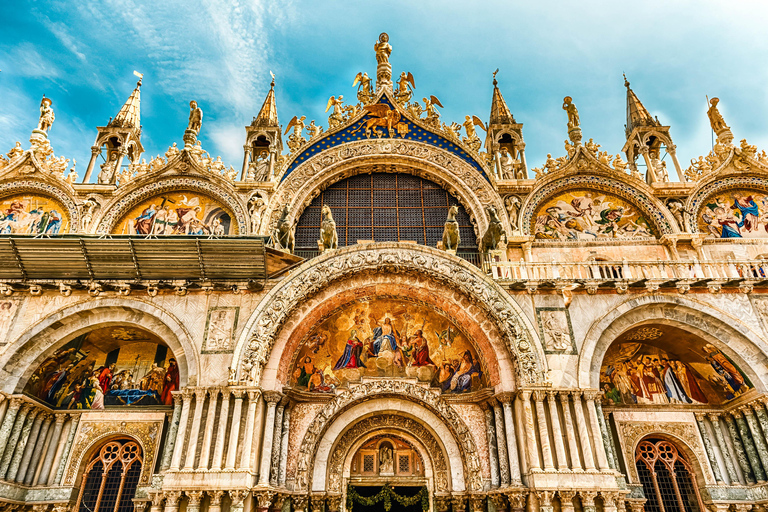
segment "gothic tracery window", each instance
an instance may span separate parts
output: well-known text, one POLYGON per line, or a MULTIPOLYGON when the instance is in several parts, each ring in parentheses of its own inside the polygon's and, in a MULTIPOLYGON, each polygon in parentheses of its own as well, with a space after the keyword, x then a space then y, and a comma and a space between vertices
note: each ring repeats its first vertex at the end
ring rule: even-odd
POLYGON ((645 505, 645 512, 701 512, 705 511, 696 483, 693 470, 690 464, 673 444, 667 441, 658 439, 647 439, 640 442, 636 450, 635 461, 639 479, 642 484, 647 501, 645 505))
POLYGON ((132 512, 134 508, 132 502, 141 473, 142 461, 142 454, 140 446, 135 441, 128 439, 107 442, 93 458, 85 469, 82 482, 76 510, 80 512, 132 512))

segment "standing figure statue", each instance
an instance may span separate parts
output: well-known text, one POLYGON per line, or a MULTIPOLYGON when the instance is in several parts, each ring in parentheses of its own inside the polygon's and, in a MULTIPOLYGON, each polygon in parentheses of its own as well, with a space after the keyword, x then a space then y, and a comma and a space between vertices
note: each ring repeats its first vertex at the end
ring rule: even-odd
POLYGON ((101 169, 98 176, 98 184, 109 184, 113 183, 117 165, 117 152, 112 152, 109 157, 109 160, 100 165, 101 169))
POLYGON ((43 133, 47 136, 47 133, 50 129, 55 119, 55 115, 52 106, 52 99, 43 96, 40 106, 40 115, 38 125, 36 131, 43 133))
POLYGON ((190 103, 190 112, 188 126, 187 130, 192 131, 197 135, 201 129, 201 125, 203 116, 203 112, 198 106, 197 102, 193 100, 190 103))
POLYGON ((572 102, 572 98, 569 96, 564 97, 563 110, 567 111, 568 121, 568 126, 569 130, 579 127, 580 123, 578 111, 576 107, 572 102))
POLYGON ((381 33, 378 40, 374 45, 374 49, 376 53, 377 65, 377 89, 386 85, 391 85, 392 76, 391 73, 391 65, 389 62, 389 57, 392 51, 392 46, 388 43, 389 37, 387 33, 381 33))
POLYGON ((710 122, 712 128, 715 133, 719 135, 723 131, 729 129, 725 122, 723 117, 719 111, 717 107, 720 98, 714 97, 710 101, 710 107, 707 112, 710 122))

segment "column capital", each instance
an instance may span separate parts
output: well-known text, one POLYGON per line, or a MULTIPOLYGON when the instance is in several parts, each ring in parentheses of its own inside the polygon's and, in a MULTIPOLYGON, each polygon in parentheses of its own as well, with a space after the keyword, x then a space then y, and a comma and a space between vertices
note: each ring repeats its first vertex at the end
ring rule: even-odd
POLYGON ((572 490, 557 490, 558 494, 560 497, 561 501, 570 501, 576 496, 577 492, 572 490))
POLYGON ((300 494, 298 495, 292 495, 291 498, 292 502, 295 511, 306 511, 308 500, 308 496, 305 494, 300 494))
POLYGON ((555 491, 547 490, 535 490, 536 495, 539 500, 541 505, 546 506, 551 506, 552 500, 554 496, 555 491))
POLYGON ((702 421, 707 418, 707 414, 702 412, 695 412, 694 414, 697 421, 702 421))
POLYGON ((535 389, 537 390, 533 390, 532 394, 534 401, 539 402, 543 401, 546 396, 546 391, 541 389, 535 389))
POLYGON ((257 501, 257 508, 261 510, 267 510, 270 506, 272 502, 273 497, 275 496, 275 492, 270 490, 254 490, 253 494, 257 501))
POLYGON ((499 403, 503 405, 505 403, 510 403, 514 400, 515 396, 515 392, 500 392, 502 393, 497 393, 494 397, 495 399, 499 401, 499 403))
POLYGON ((162 503, 165 498, 164 494, 161 492, 148 492, 147 494, 153 507, 161 507, 162 503))
POLYGON ((185 388, 180 391, 181 397, 185 400, 191 400, 192 397, 194 393, 194 390, 190 388, 185 388))
POLYGON ((65 413, 57 413, 59 414, 55 414, 55 421, 56 425, 60 425, 64 423, 65 422, 68 415, 65 413))
POLYGON ((518 395, 522 400, 527 401, 530 399, 532 391, 530 390, 525 389, 518 391, 518 395))
POLYGON ((706 415, 709 420, 714 423, 718 423, 719 422, 720 414, 714 412, 710 412, 706 414, 706 415))
POLYGON ((217 490, 213 491, 207 491, 207 495, 209 496, 210 500, 210 505, 219 505, 225 493, 225 491, 221 490, 217 490))
POLYGON ((593 401, 597 399, 597 398, 601 396, 601 392, 593 389, 583 390, 582 394, 587 401, 593 401))
POLYGON ((582 395, 583 395, 583 391, 581 390, 573 390, 568 393, 573 397, 574 401, 579 400, 582 395))
POLYGON ((205 399, 207 395, 209 390, 206 388, 195 388, 193 391, 196 400, 203 400, 205 399))
POLYGON ((235 400, 241 400, 245 397, 246 393, 246 390, 240 389, 231 389, 230 391, 233 396, 234 396, 235 400))
POLYGON ((283 397, 282 393, 275 391, 262 391, 262 395, 265 401, 270 404, 276 404, 281 401, 283 397))
POLYGON ((561 403, 567 403, 569 402, 570 394, 567 392, 563 392, 561 391, 556 394, 561 403))
POLYGON ((256 400, 261 397, 262 393, 260 390, 249 390, 248 392, 247 390, 247 395, 248 399, 252 401, 256 400))
POLYGON ((188 506, 191 505, 199 506, 199 505, 202 500, 205 491, 197 490, 191 490, 189 491, 184 491, 184 493, 187 497, 189 502, 188 501, 188 506))
POLYGON ((234 490, 230 490, 228 491, 233 507, 241 504, 249 494, 249 491, 245 489, 236 489, 234 490))
POLYGON ((179 406, 182 402, 183 398, 182 393, 179 391, 172 391, 171 393, 175 407, 179 406))
POLYGON ((578 491, 581 498, 583 505, 588 506, 594 506, 597 495, 597 491, 578 491))
POLYGON ((166 491, 163 493, 166 503, 166 507, 170 506, 173 507, 177 506, 182 494, 180 491, 166 491))
POLYGON ((740 418, 744 417, 744 413, 741 407, 740 408, 732 410, 728 412, 733 418, 740 418))

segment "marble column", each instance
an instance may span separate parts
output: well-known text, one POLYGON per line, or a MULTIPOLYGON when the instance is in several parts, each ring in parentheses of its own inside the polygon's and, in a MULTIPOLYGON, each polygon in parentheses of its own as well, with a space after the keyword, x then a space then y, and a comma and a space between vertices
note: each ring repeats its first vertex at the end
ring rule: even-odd
POLYGON ((198 388, 193 391, 194 401, 194 411, 192 423, 190 431, 186 457, 185 458, 184 470, 190 470, 194 469, 199 435, 202 421, 202 416, 207 390, 198 388))
POLYGON ((28 447, 31 443, 29 438, 33 430, 37 433, 40 423, 42 419, 41 415, 42 409, 34 408, 27 417, 26 421, 21 433, 17 446, 6 475, 6 480, 10 482, 14 481, 18 475, 19 469, 22 463, 28 447))
POLYGON ((515 433, 515 425, 513 413, 513 403, 515 396, 511 393, 505 395, 503 406, 505 422, 507 450, 509 461, 510 485, 521 485, 521 475, 516 436, 515 433))
POLYGON ((185 491, 188 501, 187 500, 186 512, 200 512, 202 497, 203 499, 204 492, 199 490, 189 491, 185 491))
POLYGON ((583 512, 596 512, 596 508, 595 499, 597 497, 597 493, 593 491, 580 491, 579 494, 581 499, 583 512))
POLYGON ((546 396, 545 391, 541 390, 535 390, 532 394, 534 400, 536 411, 538 429, 545 471, 555 471, 550 444, 549 432, 543 402, 544 397, 546 396))
POLYGON ((765 401, 761 404, 760 402, 755 402, 751 405, 756 414, 765 438, 768 442, 768 414, 765 409, 768 408, 768 397, 767 397, 762 399, 765 401))
POLYGON ((57 451, 52 467, 52 471, 55 467, 55 474, 52 472, 53 481, 49 478, 48 484, 49 486, 62 481, 63 473, 66 466, 66 462, 69 456, 82 414, 70 414, 71 419, 65 427, 66 431, 66 440, 61 451, 57 451))
POLYGON ((560 471, 568 469, 564 443, 558 410, 557 411, 556 394, 554 391, 546 391, 549 412, 552 425, 552 431, 554 440, 555 452, 557 459, 557 469, 560 471))
POLYGON ((231 427, 230 428, 230 436, 225 465, 225 470, 234 470, 236 461, 237 451, 239 444, 239 439, 241 418, 243 401, 245 393, 243 390, 233 390, 233 395, 235 399, 234 404, 231 427))
POLYGON ((280 467, 280 454, 282 437, 283 415, 285 406, 281 402, 276 409, 275 416, 273 442, 272 445, 270 485, 276 487, 278 483, 280 467))
POLYGON ((258 401, 260 398, 260 392, 256 391, 247 391, 248 405, 246 413, 246 422, 244 436, 244 442, 242 455, 239 468, 249 470, 251 469, 252 461, 253 439, 254 435, 255 423, 256 409, 258 401))
POLYGON ((708 431, 706 430, 705 419, 705 413, 695 413, 695 416, 697 423, 711 467, 715 479, 719 484, 724 482, 720 470, 708 431))
POLYGON ((181 497, 181 492, 177 491, 167 491, 164 493, 165 499, 165 512, 178 512, 179 508, 179 501, 181 497))
POLYGON ((723 417, 725 421, 736 453, 737 459, 746 480, 750 484, 757 483, 747 458, 744 446, 740 437, 733 417, 728 414, 724 414, 723 417))
POLYGON ((222 389, 222 399, 221 410, 219 416, 219 424, 216 439, 216 443, 214 448, 213 459, 210 467, 214 470, 220 470, 222 466, 224 447, 226 436, 229 413, 230 398, 231 392, 228 388, 222 389))
MULTIPOLYGON (((0 459, 2 459, 10 437, 16 418, 23 403, 22 398, 12 398, 9 403, 0 428, 0 459)), ((7 398, 5 402, 9 402, 7 398)))
POLYGON ((493 409, 487 404, 482 404, 485 421, 485 427, 488 447, 491 484, 492 488, 497 488, 499 484, 498 450, 496 443, 495 423, 493 417, 493 409))
POLYGON ((597 457, 597 461, 598 469, 603 470, 608 470, 610 469, 604 444, 603 432, 601 430, 599 420, 595 406, 595 402, 599 395, 597 391, 591 391, 584 394, 586 402, 592 436, 597 457))
POLYGON ((291 409, 290 404, 285 407, 284 413, 281 443, 281 447, 280 466, 279 479, 278 483, 280 487, 285 486, 286 479, 288 446, 289 441, 291 409))
POLYGON ((208 469, 210 466, 210 453, 213 438, 214 426, 216 416, 218 401, 218 396, 221 391, 217 388, 212 388, 208 390, 209 394, 209 400, 208 409, 206 417, 204 434, 198 467, 201 469, 208 469))
POLYGON ((4 419, 6 411, 8 410, 9 404, 11 399, 10 395, 7 395, 0 393, 0 426, 4 419))
POLYGON ((575 508, 573 502, 573 500, 577 494, 573 491, 569 491, 559 490, 558 494, 560 498, 561 506, 561 512, 574 512, 575 508))
POLYGON ((30 404, 24 403, 20 408, 17 414, 8 440, 6 449, 0 462, 0 480, 5 479, 9 467, 14 454, 18 447, 18 443, 22 432, 22 429, 26 421, 27 416, 32 408, 30 404))
POLYGON ((564 424, 565 428, 571 462, 571 469, 575 471, 580 471, 582 470, 577 442, 576 443, 575 431, 575 427, 573 423, 570 408, 570 396, 568 392, 561 391, 558 395, 563 413, 564 424))
POLYGON ((174 407, 168 430, 166 434, 166 440, 161 461, 160 471, 164 471, 169 468, 176 441, 182 408, 182 396, 180 392, 172 392, 174 407))
POLYGON ((263 396, 267 404, 267 410, 264 429, 261 458, 260 460, 258 486, 269 486, 270 469, 274 431, 272 427, 274 425, 276 406, 278 402, 282 399, 282 395, 278 392, 274 391, 263 392, 263 396))
POLYGON ((747 406, 740 408, 743 414, 752 436, 758 456, 764 470, 764 478, 765 474, 768 469, 768 447, 758 424, 758 421, 752 408, 755 404, 751 407, 747 406))
POLYGON ((542 490, 540 491, 534 491, 538 499, 540 512, 554 512, 553 499, 556 491, 546 490, 542 490))
POLYGON ((715 439, 721 451, 726 468, 727 473, 731 484, 734 485, 739 483, 738 476, 730 454, 729 449, 724 437, 718 415, 714 413, 709 413, 707 416, 715 434, 715 439))
POLYGON ((44 458, 41 473, 36 481, 44 485, 47 483, 51 470, 53 464, 53 460, 60 442, 63 426, 67 416, 64 414, 56 414, 55 419, 54 428, 49 445, 44 458))
POLYGON ((219 490, 215 491, 207 491, 210 499, 209 503, 208 512, 221 512, 221 501, 225 493, 224 491, 219 490))
POLYGON ((761 464, 757 450, 751 434, 745 419, 743 411, 737 410, 730 412, 735 420, 751 467, 758 483, 766 482, 766 475, 761 464))
POLYGON ((571 393, 573 397, 576 425, 582 450, 581 449, 585 467, 587 471, 593 471, 596 469, 593 456, 590 438, 587 427, 586 420, 583 410, 583 405, 581 397, 582 393, 581 391, 572 391, 571 393))
MULTIPOLYGON (((192 392, 186 389, 181 392, 182 400, 182 410, 177 431, 174 447, 169 469, 172 471, 179 470, 183 453, 184 445, 186 436, 186 432, 188 424, 192 398, 192 392)), ((169 508, 166 504, 166 510, 169 508)))
POLYGON ((38 471, 38 467, 40 463, 44 451, 47 446, 49 429, 54 419, 54 414, 48 414, 44 420, 39 432, 36 443, 32 452, 32 456, 24 479, 24 484, 28 486, 31 485, 34 478, 38 471))
POLYGON ((523 406, 526 443, 527 451, 529 458, 530 466, 530 470, 540 470, 542 469, 539 457, 538 448, 536 440, 535 431, 536 427, 534 423, 532 409, 530 401, 531 391, 522 390, 519 395, 522 401, 523 406))
POLYGON ((504 423, 503 410, 499 402, 493 400, 493 405, 495 425, 495 431, 497 440, 498 460, 499 464, 500 484, 503 488, 510 484, 509 470, 509 461, 504 423))
POLYGON ((611 431, 606 419, 607 418, 603 412, 600 400, 595 400, 594 404, 596 408, 597 415, 597 419, 599 423, 599 428, 602 435, 603 443, 608 461, 609 468, 618 471, 619 466, 614 450, 611 431))

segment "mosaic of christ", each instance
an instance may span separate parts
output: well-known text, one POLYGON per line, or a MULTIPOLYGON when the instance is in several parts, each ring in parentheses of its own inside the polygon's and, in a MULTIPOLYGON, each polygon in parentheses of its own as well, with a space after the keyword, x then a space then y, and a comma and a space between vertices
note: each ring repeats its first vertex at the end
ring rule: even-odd
POLYGON ((733 190, 711 197, 705 201, 699 215, 698 224, 699 231, 715 238, 768 238, 768 198, 767 194, 746 190, 733 190))
POLYGON ((611 238, 647 238, 654 237, 653 228, 637 207, 617 197, 592 190, 577 190, 558 194, 539 207, 534 217, 533 233, 537 239, 561 240, 589 240, 611 238))
POLYGON ((600 386, 609 404, 721 404, 744 394, 753 388, 752 383, 733 360, 717 348, 692 334, 679 328, 662 325, 653 325, 634 328, 622 335, 607 351, 602 365, 600 386))
POLYGON ((24 194, 11 196, 0 201, 0 234, 50 234, 67 233, 70 229, 69 217, 65 208, 62 204, 46 196, 24 194))
POLYGON ((237 234, 237 228, 229 211, 212 198, 193 191, 175 191, 157 195, 140 203, 121 219, 112 233, 118 234, 159 235, 207 235, 224 236, 237 234))
POLYGON ((296 354, 290 372, 291 385, 311 392, 332 393, 336 387, 360 380, 363 376, 380 377, 411 377, 430 384, 445 393, 464 393, 479 390, 487 385, 483 367, 475 349, 466 336, 445 314, 428 305, 402 298, 379 297, 358 300, 337 309, 311 329, 296 354))

